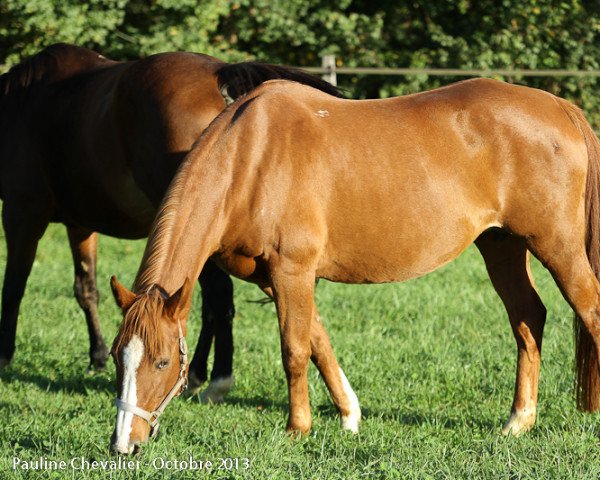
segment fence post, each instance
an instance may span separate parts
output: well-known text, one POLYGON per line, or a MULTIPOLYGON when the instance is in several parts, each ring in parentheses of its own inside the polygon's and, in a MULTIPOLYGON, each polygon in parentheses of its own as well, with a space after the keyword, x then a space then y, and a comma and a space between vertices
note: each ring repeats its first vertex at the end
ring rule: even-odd
POLYGON ((323 55, 322 58, 322 68, 326 71, 322 76, 322 78, 330 83, 334 86, 337 86, 336 61, 335 55, 323 55))

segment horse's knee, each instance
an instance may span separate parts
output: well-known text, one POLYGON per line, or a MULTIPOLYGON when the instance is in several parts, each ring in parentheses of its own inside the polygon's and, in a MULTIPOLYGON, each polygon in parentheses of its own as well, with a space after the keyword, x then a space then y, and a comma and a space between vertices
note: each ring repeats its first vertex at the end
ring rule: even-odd
POLYGON ((294 376, 303 372, 307 367, 310 356, 310 349, 298 347, 284 347, 282 352, 284 368, 287 374, 294 376))
POLYGON ((81 308, 88 308, 92 304, 97 305, 99 301, 99 294, 94 280, 88 276, 76 275, 73 288, 75 296, 81 308))
POLYGON ((231 327, 235 312, 234 306, 232 302, 215 301, 215 299, 208 300, 204 297, 202 307, 202 319, 203 323, 215 325, 225 325, 231 327))

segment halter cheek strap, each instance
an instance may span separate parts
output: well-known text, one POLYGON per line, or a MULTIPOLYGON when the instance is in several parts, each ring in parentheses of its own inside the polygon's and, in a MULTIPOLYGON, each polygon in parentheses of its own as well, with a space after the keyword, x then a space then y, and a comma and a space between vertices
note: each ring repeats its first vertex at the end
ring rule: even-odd
POLYGON ((158 426, 158 419, 162 414, 169 403, 174 397, 182 393, 187 387, 187 367, 188 355, 186 339, 183 334, 180 320, 178 318, 180 360, 180 369, 178 379, 167 395, 156 409, 151 412, 145 410, 135 405, 126 402, 118 398, 115 399, 115 404, 118 409, 131 413, 147 421, 151 429, 151 437, 155 433, 158 426))

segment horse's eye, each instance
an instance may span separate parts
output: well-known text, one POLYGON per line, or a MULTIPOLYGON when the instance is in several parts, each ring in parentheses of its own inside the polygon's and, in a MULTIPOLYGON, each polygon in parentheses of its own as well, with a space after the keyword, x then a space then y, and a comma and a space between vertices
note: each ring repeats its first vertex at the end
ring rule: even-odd
POLYGON ((169 360, 165 359, 161 360, 156 364, 156 366, 158 369, 162 369, 166 368, 169 362, 169 360))

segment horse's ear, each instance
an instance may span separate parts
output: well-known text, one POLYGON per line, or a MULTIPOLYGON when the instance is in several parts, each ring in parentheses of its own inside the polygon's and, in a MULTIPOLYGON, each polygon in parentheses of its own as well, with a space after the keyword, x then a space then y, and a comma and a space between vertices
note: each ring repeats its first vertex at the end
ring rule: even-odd
POLYGON ((115 276, 112 276, 110 282, 113 295, 118 306, 124 311, 128 309, 133 303, 135 299, 135 294, 119 283, 115 276))
POLYGON ((174 318, 179 318, 189 302, 189 298, 190 300, 193 287, 193 284, 187 276, 182 286, 174 293, 168 298, 166 302, 165 307, 168 313, 174 318))

